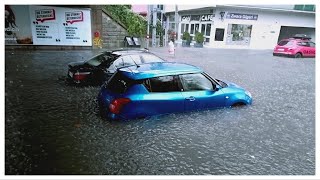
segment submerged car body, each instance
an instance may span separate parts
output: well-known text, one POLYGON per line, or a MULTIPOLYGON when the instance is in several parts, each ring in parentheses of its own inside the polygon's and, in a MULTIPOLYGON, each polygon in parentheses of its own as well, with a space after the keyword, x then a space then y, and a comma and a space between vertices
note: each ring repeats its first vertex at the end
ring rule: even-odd
POLYGON ((108 119, 126 119, 141 118, 155 115, 179 112, 206 109, 210 109, 222 107, 226 107, 251 104, 252 100, 251 94, 247 91, 233 83, 228 83, 211 77, 199 68, 188 64, 164 62, 165 63, 151 63, 121 68, 102 86, 98 96, 98 101, 101 114, 108 119))
POLYGON ((292 38, 286 39, 281 40, 274 49, 273 54, 275 56, 285 56, 297 58, 306 57, 315 57, 315 43, 310 40, 312 38, 305 36, 301 35, 297 36, 297 35, 292 38))
POLYGON ((108 51, 102 52, 86 61, 76 62, 72 62, 68 64, 68 71, 67 78, 68 82, 77 84, 94 85, 99 85, 109 78, 110 78, 117 68, 138 64, 154 62, 161 62, 166 61, 144 49, 119 49, 121 50, 108 51))

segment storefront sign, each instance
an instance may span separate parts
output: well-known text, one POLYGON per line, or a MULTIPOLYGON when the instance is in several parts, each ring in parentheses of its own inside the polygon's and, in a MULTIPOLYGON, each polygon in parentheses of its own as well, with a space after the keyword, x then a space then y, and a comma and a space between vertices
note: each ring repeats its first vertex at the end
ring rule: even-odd
POLYGON ((181 21, 185 21, 189 22, 191 20, 191 16, 189 15, 187 16, 181 16, 181 21))
POLYGON ((228 13, 226 16, 227 19, 235 19, 250 20, 256 20, 258 19, 258 15, 248 14, 232 13, 228 13))
POLYGON ((201 15, 191 15, 181 16, 181 21, 187 22, 192 21, 213 21, 213 18, 216 16, 213 14, 205 14, 201 15))
POLYGON ((212 14, 208 14, 206 15, 202 15, 200 21, 213 21, 214 15, 212 14))
POLYGON ((200 15, 191 15, 191 21, 200 21, 200 15))

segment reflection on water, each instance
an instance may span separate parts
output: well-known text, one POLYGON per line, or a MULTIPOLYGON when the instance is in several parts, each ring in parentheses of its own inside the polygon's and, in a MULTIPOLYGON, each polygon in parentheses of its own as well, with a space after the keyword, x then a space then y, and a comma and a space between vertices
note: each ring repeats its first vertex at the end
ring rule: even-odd
MULTIPOLYGON (((314 97, 314 62, 310 59, 297 65, 298 61, 282 61, 280 65, 273 62, 279 59, 271 61, 261 59, 262 65, 250 68, 253 61, 248 60, 234 65, 242 73, 234 74, 230 65, 220 69, 220 65, 207 63, 205 69, 221 78, 236 82, 250 90, 254 99, 253 105, 248 107, 231 109, 226 108, 222 109, 173 114, 123 122, 102 120, 98 115, 96 97, 100 87, 81 87, 67 86, 62 79, 67 72, 67 63, 78 59, 90 57, 93 53, 88 51, 81 52, 73 51, 68 53, 51 51, 28 52, 24 51, 12 53, 6 52, 5 106, 6 120, 5 132, 6 136, 6 174, 120 174, 133 175, 137 174, 150 175, 203 175, 207 174, 216 175, 298 175, 315 175, 315 149, 314 126, 315 122, 314 97), (288 68, 286 72, 274 70, 274 69, 288 68), (251 70, 244 72, 242 65, 251 70), (290 77, 298 72, 294 79, 290 77), (271 63, 266 68, 265 63, 271 63)), ((229 60, 220 63, 231 63, 229 60)), ((194 63, 192 58, 189 63, 194 63)))

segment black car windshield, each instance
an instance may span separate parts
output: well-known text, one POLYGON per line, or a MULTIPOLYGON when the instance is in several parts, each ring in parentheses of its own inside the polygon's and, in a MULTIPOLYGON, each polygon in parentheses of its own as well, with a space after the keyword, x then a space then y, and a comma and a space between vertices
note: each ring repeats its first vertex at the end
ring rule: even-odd
POLYGON ((105 54, 98 54, 98 55, 93 57, 87 61, 85 62, 88 64, 94 66, 99 66, 102 62, 106 60, 105 56, 103 55, 105 54))

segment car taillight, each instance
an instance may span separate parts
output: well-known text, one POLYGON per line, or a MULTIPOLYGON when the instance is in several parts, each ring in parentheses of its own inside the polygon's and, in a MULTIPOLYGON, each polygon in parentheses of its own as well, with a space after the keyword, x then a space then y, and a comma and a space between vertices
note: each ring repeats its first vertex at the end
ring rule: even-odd
POLYGON ((113 100, 109 106, 109 108, 110 112, 115 114, 119 114, 123 106, 129 103, 130 102, 132 101, 128 98, 121 98, 113 100))
POLYGON ((74 79, 77 80, 84 80, 89 73, 90 75, 90 72, 76 72, 73 76, 74 79))

